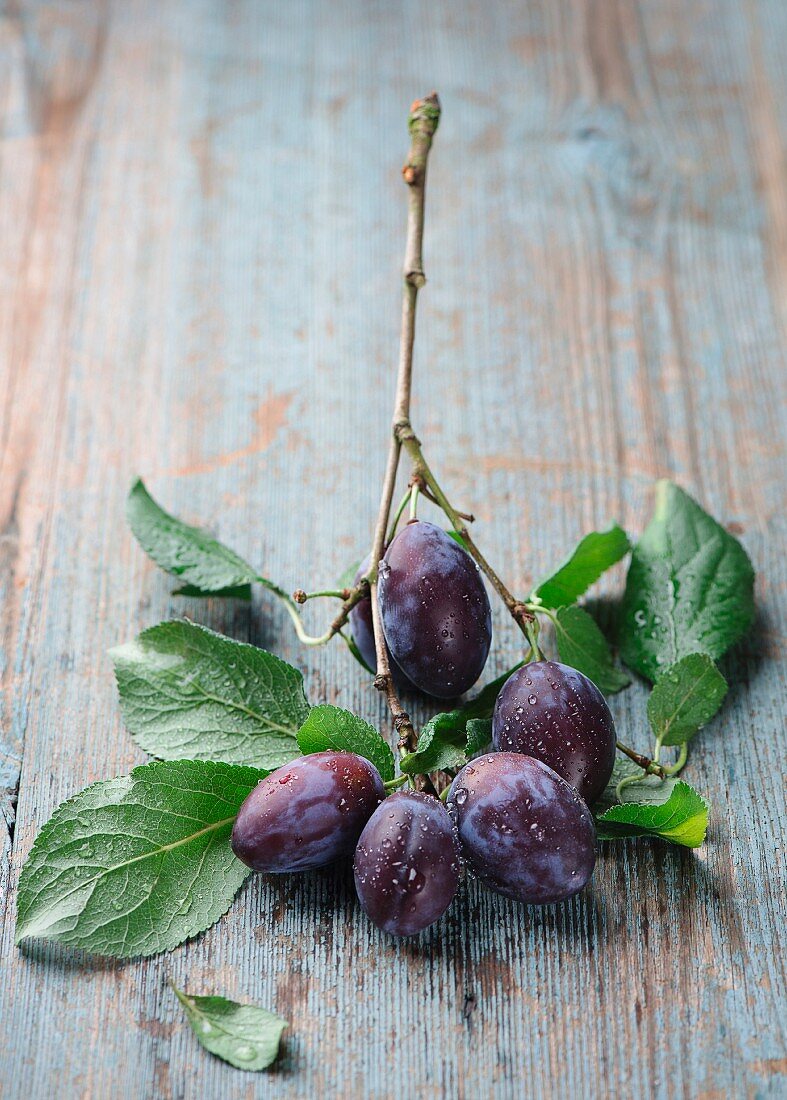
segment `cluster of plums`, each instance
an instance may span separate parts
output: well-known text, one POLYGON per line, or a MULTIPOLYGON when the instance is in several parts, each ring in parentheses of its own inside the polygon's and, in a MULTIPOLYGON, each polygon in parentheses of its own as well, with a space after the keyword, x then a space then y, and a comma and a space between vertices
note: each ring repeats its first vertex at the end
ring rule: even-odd
POLYGON ((287 872, 319 867, 354 852, 355 884, 361 904, 374 923, 388 933, 403 936, 419 933, 445 913, 457 891, 463 862, 492 890, 528 904, 561 902, 581 889, 592 875, 596 854, 595 826, 586 801, 595 799, 611 776, 616 733, 605 701, 592 682, 571 667, 542 660, 522 667, 510 676, 498 698, 493 720, 493 751, 469 762, 453 779, 445 805, 433 796, 403 789, 387 797, 381 778, 373 764, 354 753, 327 751, 303 757, 269 775, 251 792, 240 809, 231 837, 234 853, 253 869, 265 872, 287 872))
MULTIPOLYGON (((267 776, 245 799, 234 826, 231 843, 236 856, 255 870, 270 873, 299 871, 322 866, 354 852, 355 885, 363 908, 378 927, 394 935, 413 935, 441 917, 456 894, 464 863, 493 891, 529 904, 564 901, 583 887, 592 873, 596 855, 595 828, 587 803, 598 797, 612 774, 616 738, 611 714, 601 693, 582 673, 562 664, 537 660, 512 673, 499 694, 493 718, 493 752, 470 761, 453 779, 446 800, 404 789, 387 796, 380 774, 368 760, 351 752, 327 751, 305 756, 267 776)), ((390 543, 379 569, 379 596, 385 639, 397 681, 440 698, 453 698, 469 689, 483 670, 491 643, 491 611, 481 575, 466 551, 437 525, 414 520, 390 543)), ((371 669, 376 663, 369 599, 354 608, 351 623, 355 641, 371 669)))

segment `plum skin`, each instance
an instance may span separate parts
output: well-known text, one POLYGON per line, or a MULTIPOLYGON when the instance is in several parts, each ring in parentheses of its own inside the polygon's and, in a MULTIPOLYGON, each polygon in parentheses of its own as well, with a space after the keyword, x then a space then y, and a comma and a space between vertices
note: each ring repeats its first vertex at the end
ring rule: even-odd
POLYGON ((387 798, 376 810, 366 825, 358 842, 354 862, 354 875, 357 894, 364 910, 376 926, 394 936, 413 936, 439 919, 451 903, 458 889, 461 869, 460 847, 456 829, 444 805, 435 797, 413 791, 399 791, 387 798))
MULTIPOLYGON (((372 613, 371 598, 367 595, 353 607, 349 614, 349 621, 353 639, 366 665, 372 672, 376 674, 377 662, 372 613)), ((413 690, 413 686, 398 666, 389 653, 389 662, 397 689, 402 691, 413 690)), ((370 561, 369 554, 359 566, 352 585, 356 587, 368 570, 370 561)))
POLYGON ((592 681, 579 671, 566 665, 549 661, 537 661, 525 665, 512 674, 498 694, 493 717, 492 742, 495 750, 518 752, 541 760, 577 789, 588 804, 594 802, 603 791, 611 776, 616 754, 616 733, 613 718, 603 695, 592 681))
POLYGON ((367 760, 351 752, 325 751, 298 758, 271 773, 251 791, 241 806, 232 830, 231 845, 236 856, 254 870, 271 873, 300 871, 323 866, 351 853, 368 819, 386 795, 378 770, 367 760))
POLYGON ((452 782, 446 805, 457 826, 465 860, 482 882, 497 893, 530 904, 549 904, 567 899, 585 886, 593 871, 596 855, 596 837, 592 814, 576 790, 543 762, 517 753, 500 752, 486 755, 467 764, 452 782))
POLYGON ((427 694, 443 699, 458 697, 474 684, 483 670, 492 643, 491 608, 481 575, 472 558, 441 528, 431 523, 416 520, 410 522, 391 542, 380 565, 378 582, 381 616, 386 642, 394 660, 412 683, 427 694))

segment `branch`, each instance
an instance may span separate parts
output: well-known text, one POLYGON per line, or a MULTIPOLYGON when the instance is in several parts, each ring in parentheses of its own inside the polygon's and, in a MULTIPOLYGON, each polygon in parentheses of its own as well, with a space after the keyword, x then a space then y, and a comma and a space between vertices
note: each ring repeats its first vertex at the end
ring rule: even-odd
POLYGON ((403 301, 396 395, 391 437, 370 561, 370 569, 367 575, 370 587, 377 666, 375 687, 385 694, 399 740, 399 747, 404 751, 415 749, 417 739, 410 717, 402 705, 394 684, 382 628, 377 581, 378 566, 382 557, 401 450, 399 428, 402 423, 409 423, 416 304, 418 291, 426 283, 422 258, 427 160, 440 115, 440 102, 435 92, 423 99, 414 101, 408 121, 412 144, 402 173, 409 190, 407 237, 403 273, 403 301))
POLYGON ((667 769, 656 761, 630 748, 618 740, 616 744, 617 749, 625 755, 641 768, 647 774, 657 775, 664 780, 669 774, 667 769))

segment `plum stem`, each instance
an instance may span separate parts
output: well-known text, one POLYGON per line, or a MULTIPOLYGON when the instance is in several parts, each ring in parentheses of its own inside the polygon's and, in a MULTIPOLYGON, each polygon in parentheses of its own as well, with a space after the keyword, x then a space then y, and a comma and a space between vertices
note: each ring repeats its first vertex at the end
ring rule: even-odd
MULTIPOLYGON (((427 486, 420 474, 413 472, 411 476, 411 485, 418 486, 420 493, 427 499, 440 507, 439 501, 427 486)), ((471 513, 455 510, 458 517, 470 523, 475 522, 475 516, 471 513)))
POLYGON ((412 492, 412 486, 408 486, 408 489, 400 502, 390 524, 386 538, 385 545, 389 544, 393 540, 401 517, 410 500, 412 492))
POLYGON ((410 501, 410 509, 409 513, 411 522, 417 519, 417 510, 418 500, 420 493, 420 489, 417 481, 413 486, 410 501))
POLYGON ((436 92, 412 103, 408 123, 411 140, 408 156, 402 173, 409 192, 406 246, 403 269, 403 286, 400 346, 394 414, 387 461, 370 558, 370 566, 366 576, 370 589, 377 668, 374 684, 377 689, 385 694, 402 754, 416 749, 417 738, 411 719, 402 705, 394 684, 384 637, 378 596, 377 571, 383 552, 402 446, 398 430, 400 423, 409 421, 417 293, 426 281, 423 269, 422 249, 425 209, 425 191, 428 157, 440 117, 440 104, 436 92))
POLYGON ((407 451, 412 464, 414 481, 423 481, 431 497, 444 512, 463 541, 467 549, 502 600, 522 632, 528 637, 528 627, 536 618, 523 601, 517 599, 504 583, 477 546, 469 533, 465 521, 467 517, 455 509, 442 489, 424 457, 420 442, 414 433, 409 417, 405 415, 395 425, 395 433, 402 447, 407 451))

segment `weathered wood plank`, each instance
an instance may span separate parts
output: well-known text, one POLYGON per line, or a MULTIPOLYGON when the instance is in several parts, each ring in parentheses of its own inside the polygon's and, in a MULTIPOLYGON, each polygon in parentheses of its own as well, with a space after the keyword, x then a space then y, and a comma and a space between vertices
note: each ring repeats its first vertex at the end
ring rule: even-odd
MULTIPOLYGON (((218 3, 213 1, 19 2, 0 13, 0 555, 2 709, 0 713, 1 1091, 8 1096, 169 1096, 781 1096, 787 1086, 785 1031, 784 703, 784 415, 787 288, 785 130, 787 8, 777 0, 656 0, 506 4, 218 3), (741 532, 761 577, 758 633, 727 662, 735 686, 719 719, 699 740, 689 775, 714 803, 711 839, 697 855, 649 845, 608 846, 588 893, 554 912, 521 909, 468 884, 443 924, 415 943, 391 944, 361 920, 345 872, 249 884, 220 925, 167 957, 125 965, 80 959, 51 946, 12 948, 14 881, 36 832, 58 802, 90 781, 127 770, 142 759, 120 722, 106 649, 178 612, 273 649, 305 669, 309 694, 385 722, 384 711, 341 648, 304 654, 277 608, 259 595, 252 609, 171 599, 169 583, 144 560, 123 526, 123 495, 136 472, 180 515, 204 522, 283 583, 330 582, 368 543, 383 463, 397 338, 404 199, 398 174, 406 103, 435 85, 445 104, 430 180, 426 259, 429 282, 420 308, 413 418, 437 469, 479 516, 479 540, 522 589, 588 528, 615 516, 634 532, 646 521, 653 478, 671 474, 741 532), (251 1079, 201 1053, 184 1027, 164 979, 259 1001, 291 1019, 284 1056, 275 1072, 251 1079)), ((635 739, 643 724, 643 688, 614 701, 619 722, 635 739)), ((493 673, 508 665, 516 639, 499 613, 493 673)))

